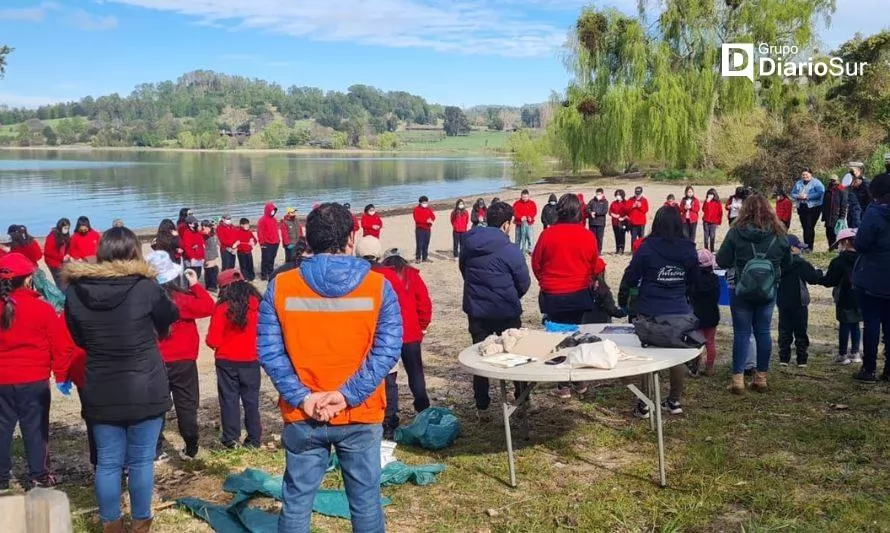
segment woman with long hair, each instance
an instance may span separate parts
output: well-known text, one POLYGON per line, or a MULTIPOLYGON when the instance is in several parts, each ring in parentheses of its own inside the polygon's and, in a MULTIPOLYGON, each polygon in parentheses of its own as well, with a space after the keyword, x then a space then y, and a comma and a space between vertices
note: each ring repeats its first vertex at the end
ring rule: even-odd
POLYGON ((62 272, 68 284, 65 314, 74 342, 86 351, 85 395, 82 399, 84 417, 92 424, 98 459, 95 483, 100 518, 106 532, 123 532, 121 506, 121 485, 123 468, 128 467, 128 487, 134 532, 148 532, 151 524, 155 450, 165 414, 171 407, 170 393, 166 373, 158 346, 158 339, 167 335, 179 312, 154 279, 155 273, 142 258, 140 241, 128 228, 111 228, 104 233, 97 252, 96 263, 69 263, 62 272))
POLYGON ((101 236, 97 231, 92 228, 89 218, 85 216, 79 216, 75 225, 75 231, 71 238, 69 245, 69 254, 72 261, 83 261, 90 262, 95 261, 101 236))
POLYGON ((473 228, 481 226, 486 226, 486 217, 487 207, 483 198, 478 198, 474 204, 471 213, 471 223, 473 228))
POLYGON ((772 317, 776 303, 776 292, 782 269, 791 265, 791 255, 785 229, 766 197, 754 193, 746 198, 733 224, 716 256, 717 263, 721 268, 733 269, 734 273, 730 296, 730 304, 733 326, 733 372, 730 390, 735 394, 743 394, 745 389, 744 372, 752 332, 756 343, 756 375, 751 387, 758 392, 765 392, 768 388, 767 380, 772 344, 770 332, 772 317), (755 283, 748 282, 756 278, 761 279, 761 285, 771 283, 772 287, 763 287, 755 292, 755 283), (753 268, 746 272, 746 266, 753 260, 761 261, 753 268), (763 263, 764 258, 772 264, 772 274, 763 263))
POLYGON ((22 225, 11 225, 8 229, 8 234, 11 238, 10 251, 14 253, 18 253, 24 256, 36 264, 43 258, 43 253, 39 244, 28 232, 27 228, 22 225))
POLYGON ((61 277, 62 265, 70 259, 68 250, 70 241, 70 233, 71 223, 69 219, 65 218, 61 218, 47 236, 45 240, 43 252, 45 262, 49 270, 56 285, 62 290, 64 290, 61 277))
MULTIPOLYGON (((39 243, 28 232, 26 226, 10 226, 9 231, 12 240, 10 253, 16 253, 25 257, 37 266, 38 261, 44 256, 39 243)), ((65 298, 64 294, 58 286, 49 280, 43 270, 37 268, 32 275, 32 288, 36 291, 59 312, 63 309, 65 298)))
POLYGON ((695 195, 693 186, 687 186, 684 192, 684 196, 679 205, 681 211, 684 233, 691 242, 695 243, 701 207, 699 199, 695 195))
POLYGON ((182 251, 181 247, 180 234, 172 220, 168 219, 163 219, 160 223, 154 239, 152 241, 151 248, 156 251, 162 251, 167 252, 172 259, 177 260, 180 258, 182 251))
POLYGON ((704 248, 714 252, 715 248, 716 235, 718 227, 722 224, 723 216, 723 207, 716 189, 712 188, 706 192, 705 200, 702 206, 703 231, 704 235, 704 248))

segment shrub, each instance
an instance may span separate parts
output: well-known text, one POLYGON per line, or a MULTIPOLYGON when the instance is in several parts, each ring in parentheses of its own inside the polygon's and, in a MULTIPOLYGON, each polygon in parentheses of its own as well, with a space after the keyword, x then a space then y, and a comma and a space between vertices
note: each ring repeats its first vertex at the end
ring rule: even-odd
POLYGON ((884 172, 885 172, 885 162, 884 155, 890 152, 890 145, 884 144, 877 147, 864 163, 865 165, 865 175, 869 177, 873 177, 884 172))

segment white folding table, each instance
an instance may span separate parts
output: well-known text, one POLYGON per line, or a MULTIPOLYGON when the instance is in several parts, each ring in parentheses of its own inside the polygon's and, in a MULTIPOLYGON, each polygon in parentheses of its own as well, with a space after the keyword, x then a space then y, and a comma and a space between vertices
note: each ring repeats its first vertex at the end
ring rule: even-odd
POLYGON ((658 372, 687 362, 700 356, 702 349, 673 349, 650 347, 643 348, 636 334, 601 334, 603 329, 610 326, 621 326, 625 324, 592 324, 579 326, 583 333, 592 333, 616 343, 625 354, 644 357, 648 360, 622 360, 611 370, 583 368, 570 368, 564 365, 546 365, 544 360, 509 368, 501 368, 485 363, 479 353, 478 344, 465 349, 459 356, 459 362, 462 368, 472 374, 500 381, 511 486, 517 487, 510 419, 519 406, 527 402, 531 393, 539 383, 571 382, 588 382, 642 376, 646 380, 651 398, 634 384, 626 385, 650 410, 650 428, 657 433, 660 486, 666 486, 665 462, 661 406, 661 396, 658 372), (512 404, 506 390, 508 381, 524 383, 512 404))

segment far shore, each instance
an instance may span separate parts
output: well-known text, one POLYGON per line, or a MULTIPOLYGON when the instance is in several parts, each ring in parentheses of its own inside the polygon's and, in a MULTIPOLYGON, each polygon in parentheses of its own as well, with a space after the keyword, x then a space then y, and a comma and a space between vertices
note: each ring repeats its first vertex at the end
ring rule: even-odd
POLYGON ((165 153, 200 153, 254 155, 285 154, 316 155, 408 156, 436 156, 451 155, 455 156, 466 155, 483 155, 493 157, 506 157, 505 153, 487 149, 471 150, 378 150, 351 148, 341 149, 329 149, 309 147, 302 147, 282 149, 261 149, 241 148, 220 150, 212 149, 156 148, 144 147, 93 147, 89 145, 66 145, 62 146, 30 146, 26 147, 6 146, 0 146, 0 151, 30 151, 69 152, 97 152, 150 153, 154 152, 165 153))

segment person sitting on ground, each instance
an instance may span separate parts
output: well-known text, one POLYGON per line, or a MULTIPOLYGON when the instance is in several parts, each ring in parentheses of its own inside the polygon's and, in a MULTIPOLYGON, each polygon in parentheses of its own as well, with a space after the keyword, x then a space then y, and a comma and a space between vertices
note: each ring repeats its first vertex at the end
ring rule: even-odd
POLYGON ((368 262, 354 256, 355 237, 351 212, 338 203, 324 203, 312 211, 306 219, 307 242, 315 254, 301 261, 300 268, 281 273, 270 282, 260 307, 257 356, 280 396, 279 405, 284 423, 285 472, 282 490, 283 507, 279 520, 279 531, 309 532, 314 498, 330 463, 330 452, 333 447, 342 468, 353 530, 384 532, 385 520, 380 501, 382 424, 385 416, 386 397, 384 379, 400 358, 403 328, 398 300, 391 283, 381 274, 372 272, 368 262))

